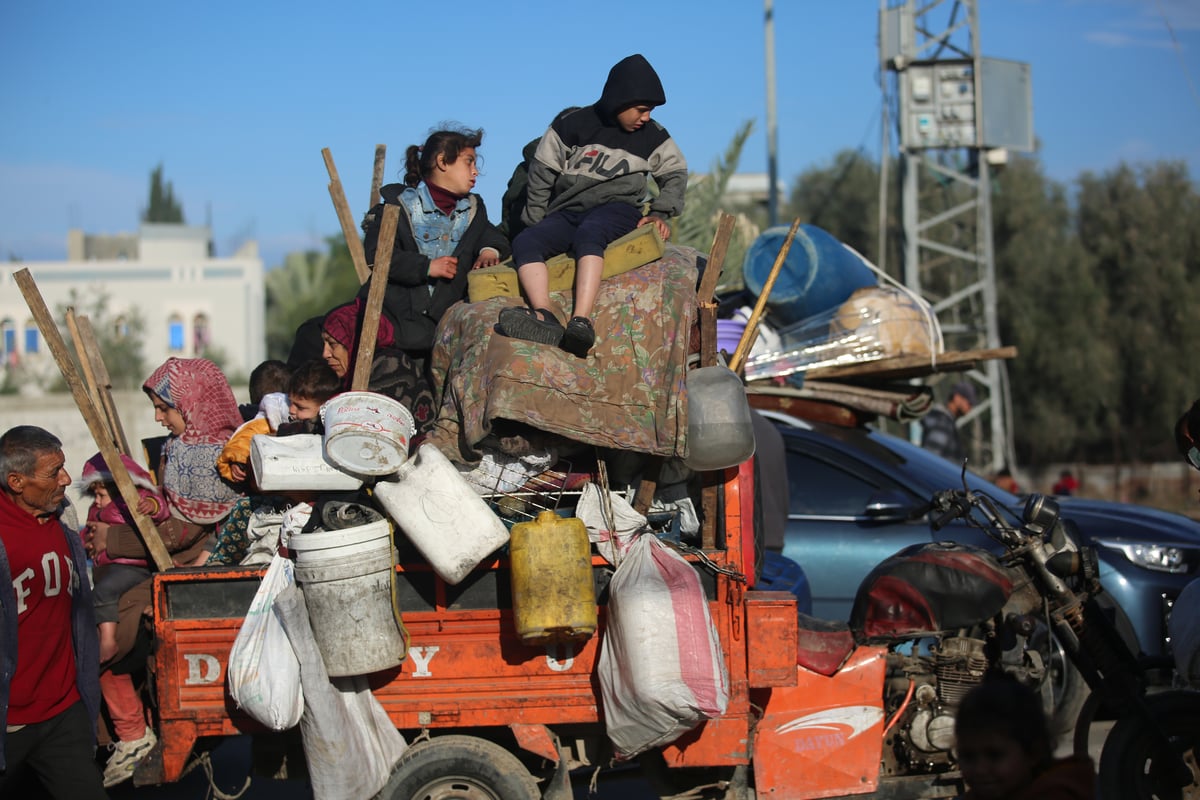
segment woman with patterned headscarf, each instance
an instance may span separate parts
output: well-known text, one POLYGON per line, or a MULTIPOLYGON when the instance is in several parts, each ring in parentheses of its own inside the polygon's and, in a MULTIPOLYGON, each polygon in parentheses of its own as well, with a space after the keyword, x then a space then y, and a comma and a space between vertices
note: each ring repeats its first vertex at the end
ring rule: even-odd
MULTIPOLYGON (((394 347, 394 327, 386 315, 381 314, 367 390, 396 399, 413 414, 417 434, 425 432, 434 419, 432 391, 420 367, 404 351, 394 347)), ((350 389, 358 353, 357 346, 363 313, 363 301, 359 299, 333 309, 325 317, 322 325, 323 355, 325 360, 343 382, 345 389, 350 389)))
MULTIPOLYGON (((216 462, 222 448, 241 422, 241 415, 225 376, 214 363, 205 359, 186 359, 171 357, 151 374, 143 386, 155 409, 155 418, 169 433, 157 472, 171 516, 167 522, 158 526, 160 537, 178 565, 198 565, 206 560, 214 545, 212 533, 216 525, 226 519, 241 494, 220 476, 216 462)), ((108 531, 101 544, 112 557, 145 558, 146 551, 137 534, 128 526, 117 526, 108 531)))

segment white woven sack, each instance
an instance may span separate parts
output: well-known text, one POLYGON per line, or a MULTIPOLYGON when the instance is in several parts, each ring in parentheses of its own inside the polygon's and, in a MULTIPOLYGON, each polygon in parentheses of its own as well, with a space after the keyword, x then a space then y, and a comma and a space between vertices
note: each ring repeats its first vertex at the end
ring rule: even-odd
POLYGON ((300 678, 300 663, 282 626, 272 612, 272 605, 280 591, 295 584, 293 562, 276 553, 252 602, 230 652, 227 672, 230 695, 241 709, 257 721, 273 730, 280 731, 298 725, 304 710, 304 701, 300 678))
POLYGON ((648 749, 668 744, 705 719, 717 717, 726 712, 730 679, 699 577, 687 561, 652 535, 642 535, 634 542, 610 580, 607 625, 597 665, 607 732, 618 758, 627 760, 648 749))

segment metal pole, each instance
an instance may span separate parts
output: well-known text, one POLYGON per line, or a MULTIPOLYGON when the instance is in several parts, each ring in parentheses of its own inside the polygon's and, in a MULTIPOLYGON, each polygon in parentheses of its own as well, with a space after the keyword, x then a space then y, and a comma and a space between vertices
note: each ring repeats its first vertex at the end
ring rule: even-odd
POLYGON ((765 53, 766 81, 767 149, 768 173, 768 225, 775 226, 778 222, 778 187, 776 95, 773 0, 764 0, 765 53))

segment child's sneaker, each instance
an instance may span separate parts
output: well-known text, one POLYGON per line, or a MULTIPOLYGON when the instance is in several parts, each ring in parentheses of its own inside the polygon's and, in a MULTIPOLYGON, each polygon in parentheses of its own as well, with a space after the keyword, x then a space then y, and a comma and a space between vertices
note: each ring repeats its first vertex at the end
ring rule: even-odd
POLYGON ((498 322, 498 330, 503 336, 557 346, 563 338, 563 327, 550 310, 545 308, 533 309, 526 307, 508 307, 500 311, 498 322))
POLYGON ((592 322, 587 318, 575 316, 571 318, 567 326, 561 341, 561 347, 568 352, 580 358, 585 358, 595 342, 595 335, 592 322))
POLYGON ((113 751, 105 767, 103 775, 103 784, 105 788, 114 786, 132 777, 136 766, 152 749, 157 744, 157 738, 152 728, 147 726, 145 733, 141 738, 129 741, 120 741, 110 746, 113 751))

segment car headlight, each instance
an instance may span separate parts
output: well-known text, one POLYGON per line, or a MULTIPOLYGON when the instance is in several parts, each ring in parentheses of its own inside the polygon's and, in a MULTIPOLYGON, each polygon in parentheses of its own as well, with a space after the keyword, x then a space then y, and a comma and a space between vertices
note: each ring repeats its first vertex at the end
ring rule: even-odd
POLYGON ((1188 552, 1180 547, 1138 543, 1128 543, 1098 540, 1097 544, 1123 553, 1128 560, 1140 566, 1153 570, 1171 573, 1184 573, 1188 571, 1188 552))

